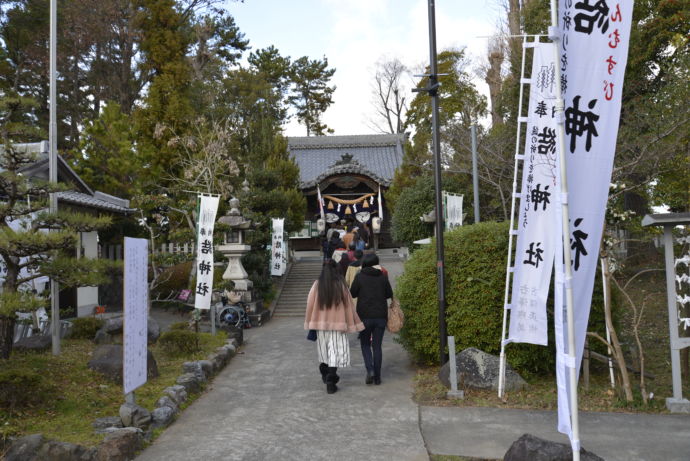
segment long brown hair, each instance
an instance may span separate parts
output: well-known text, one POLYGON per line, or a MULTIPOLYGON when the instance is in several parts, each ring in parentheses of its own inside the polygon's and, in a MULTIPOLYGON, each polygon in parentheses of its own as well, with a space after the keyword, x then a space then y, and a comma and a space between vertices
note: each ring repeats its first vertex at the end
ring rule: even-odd
POLYGON ((320 309, 329 309, 340 304, 344 304, 346 297, 345 291, 347 288, 345 281, 338 271, 336 263, 332 260, 327 260, 324 264, 320 275, 318 279, 317 290, 318 300, 320 309))

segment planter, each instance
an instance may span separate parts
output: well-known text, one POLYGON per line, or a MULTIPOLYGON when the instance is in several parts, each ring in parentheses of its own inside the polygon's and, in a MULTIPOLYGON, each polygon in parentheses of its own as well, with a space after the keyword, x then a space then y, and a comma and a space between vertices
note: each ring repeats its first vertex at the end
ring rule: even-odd
POLYGON ((16 321, 15 317, 9 317, 0 315, 0 359, 9 359, 12 350, 14 335, 14 329, 16 321))

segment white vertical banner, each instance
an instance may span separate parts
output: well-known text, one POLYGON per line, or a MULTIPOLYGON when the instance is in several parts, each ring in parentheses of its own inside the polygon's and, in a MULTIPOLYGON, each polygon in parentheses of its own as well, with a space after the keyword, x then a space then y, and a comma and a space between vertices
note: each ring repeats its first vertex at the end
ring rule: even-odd
POLYGON ((444 191, 443 194, 445 225, 446 230, 450 230, 463 225, 463 195, 449 193, 444 191))
POLYGON ((219 202, 219 196, 200 195, 199 198, 199 204, 197 234, 197 256, 196 260, 197 268, 197 280, 195 290, 195 309, 210 309, 211 300, 213 287, 214 263, 213 253, 214 249, 213 242, 213 235, 217 210, 219 202))
POLYGON ((532 69, 520 198, 517 222, 517 238, 510 307, 511 311, 508 341, 544 345, 548 343, 548 323, 546 307, 557 243, 562 237, 555 210, 558 204, 555 199, 559 191, 556 147, 555 82, 554 43, 537 43, 533 45, 534 50, 532 69))
POLYGON ((124 242, 124 289, 123 364, 123 390, 126 395, 147 382, 147 331, 148 309, 148 240, 125 237, 124 242))
MULTIPOLYGON (((559 396, 559 431, 571 435, 570 410, 565 389, 569 393, 566 367, 574 367, 579 372, 584 346, 596 270, 616 146, 620 115, 623 82, 627 59, 633 7, 633 0, 591 0, 585 1, 559 0, 558 18, 559 22, 561 85, 564 102, 564 118, 570 228, 570 246, 573 277, 571 283, 574 299, 573 305, 576 363, 568 363, 565 347, 568 329, 562 309, 564 284, 563 271, 557 275, 555 321, 557 344, 557 373, 559 396)), ((557 262, 562 268, 562 261, 557 257, 557 262)))
POLYGON ((272 234, 271 257, 271 276, 281 276, 285 273, 286 269, 287 256, 286 254, 286 245, 284 239, 284 218, 272 218, 272 234))

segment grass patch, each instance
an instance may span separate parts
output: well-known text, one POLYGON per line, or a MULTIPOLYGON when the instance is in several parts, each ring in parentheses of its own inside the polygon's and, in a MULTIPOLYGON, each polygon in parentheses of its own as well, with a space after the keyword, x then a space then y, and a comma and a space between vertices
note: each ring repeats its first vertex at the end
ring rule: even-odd
MULTIPOLYGON (((118 415, 120 406, 124 401, 122 385, 106 380, 102 375, 89 369, 87 365, 95 345, 89 340, 68 339, 62 341, 62 352, 60 356, 53 356, 50 351, 41 353, 29 352, 14 352, 9 360, 3 361, 0 365, 4 371, 13 369, 33 371, 40 374, 48 384, 52 384, 53 394, 41 405, 29 405, 11 412, 5 409, 0 410, 0 442, 5 442, 8 437, 40 433, 50 439, 90 446, 96 446, 104 436, 95 434, 91 425, 95 418, 118 415)), ((163 389, 174 384, 176 379, 182 372, 181 365, 185 361, 202 359, 217 348, 225 343, 226 337, 222 332, 215 336, 202 333, 200 339, 200 351, 183 357, 166 355, 157 344, 149 347, 156 359, 160 375, 136 390, 137 403, 151 411, 155 402, 162 394, 163 389)), ((185 406, 195 400, 198 395, 192 395, 185 406)))

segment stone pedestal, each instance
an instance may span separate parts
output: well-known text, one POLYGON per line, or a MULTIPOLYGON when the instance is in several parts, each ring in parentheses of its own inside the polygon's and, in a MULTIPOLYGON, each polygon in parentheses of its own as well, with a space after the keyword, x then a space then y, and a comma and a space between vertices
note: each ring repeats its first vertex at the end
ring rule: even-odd
POLYGON ((690 414, 690 400, 682 398, 684 399, 666 398, 666 407, 671 413, 675 413, 690 414))
MULTIPOLYGON (((250 293, 253 287, 253 283, 248 279, 248 275, 241 262, 241 257, 250 251, 251 246, 240 243, 230 243, 216 247, 228 260, 228 265, 222 277, 225 280, 232 280, 234 283, 234 291, 241 292, 250 293)), ((242 299, 245 301, 251 300, 251 295, 249 300, 242 299)))

